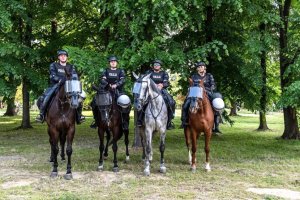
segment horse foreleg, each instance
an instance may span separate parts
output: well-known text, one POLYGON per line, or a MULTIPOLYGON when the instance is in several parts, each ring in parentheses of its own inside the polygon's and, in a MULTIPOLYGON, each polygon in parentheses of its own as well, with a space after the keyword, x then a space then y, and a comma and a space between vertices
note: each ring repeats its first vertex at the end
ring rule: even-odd
MULTIPOLYGON (((104 167, 102 166, 104 165, 103 160, 104 143, 104 131, 99 128, 98 129, 98 133, 100 145, 99 143, 99 150, 100 154, 99 159, 99 164, 97 169, 98 171, 102 171, 104 167)), ((108 148, 107 146, 106 148, 108 148)), ((108 147, 108 144, 107 145, 108 147)))
POLYGON ((117 153, 118 147, 117 142, 114 138, 113 140, 113 144, 112 148, 114 153, 114 161, 113 159, 114 164, 113 168, 113 172, 118 172, 119 171, 117 157, 117 153))
POLYGON ((147 176, 151 175, 150 174, 150 163, 152 160, 152 133, 148 131, 146 131, 145 134, 145 155, 146 155, 145 159, 145 163, 144 174, 147 176))
POLYGON ((209 159, 210 147, 209 145, 212 133, 212 131, 213 130, 209 129, 205 132, 205 147, 204 151, 205 149, 206 159, 205 170, 207 171, 211 171, 211 168, 209 163, 209 159))
POLYGON ((60 134, 60 142, 61 150, 60 154, 61 156, 61 160, 64 161, 65 159, 65 149, 66 135, 64 134, 60 134))
POLYGON ((68 158, 67 165, 67 171, 64 177, 67 180, 69 180, 73 178, 72 176, 71 167, 72 169, 71 163, 72 147, 72 142, 74 137, 75 131, 75 126, 74 128, 70 128, 67 135, 67 144, 66 153, 68 158))
POLYGON ((50 138, 51 144, 51 154, 53 161, 53 166, 52 171, 50 177, 56 177, 58 176, 58 172, 57 168, 58 168, 57 156, 59 151, 58 147, 58 143, 57 145, 58 142, 57 139, 53 138, 51 140, 50 138))
POLYGON ((160 151, 161 155, 160 166, 160 172, 162 173, 166 173, 166 169, 164 161, 164 157, 165 145, 165 138, 166 134, 164 133, 162 133, 160 137, 160 151))
POLYGON ((103 156, 104 156, 105 161, 106 160, 108 156, 108 150, 109 144, 111 137, 111 132, 108 130, 104 131, 106 132, 106 143, 103 156))
POLYGON ((192 163, 191 149, 190 144, 191 143, 190 139, 191 141, 190 136, 190 131, 189 127, 185 127, 184 129, 185 137, 186 144, 188 151, 188 159, 190 166, 192 163))
POLYGON ((124 138, 126 149, 126 160, 124 161, 128 162, 129 160, 129 151, 128 147, 129 143, 129 136, 128 138, 129 134, 129 130, 127 129, 128 130, 124 130, 125 140, 124 138))
POLYGON ((196 158, 197 142, 197 132, 195 130, 191 130, 191 136, 192 140, 191 138, 192 144, 192 160, 191 169, 194 173, 196 170, 196 158))

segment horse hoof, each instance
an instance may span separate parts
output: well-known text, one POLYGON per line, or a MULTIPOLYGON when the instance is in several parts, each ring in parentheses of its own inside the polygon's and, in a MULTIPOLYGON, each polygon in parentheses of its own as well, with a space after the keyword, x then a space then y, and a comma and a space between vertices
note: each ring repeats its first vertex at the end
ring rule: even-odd
POLYGON ((129 162, 130 158, 129 156, 126 156, 125 162, 127 162, 125 163, 129 162))
POLYGON ((165 174, 167 169, 165 168, 167 167, 164 166, 160 167, 160 173, 164 173, 165 174))
POLYGON ((211 168, 208 162, 207 164, 206 162, 205 166, 205 170, 208 172, 212 171, 211 170, 211 168))
POLYGON ((99 165, 97 168, 97 171, 103 171, 104 168, 103 165, 99 165))
POLYGON ((191 169, 191 170, 194 174, 196 171, 196 166, 192 166, 191 169))
POLYGON ((50 177, 52 178, 56 178, 58 176, 58 172, 51 172, 50 177))
POLYGON ((73 177, 71 173, 67 174, 65 174, 64 177, 65 180, 72 180, 73 178, 73 177))
POLYGON ((150 170, 144 170, 144 175, 146 176, 150 176, 150 170))
POLYGON ((119 168, 117 167, 113 167, 113 172, 119 172, 119 168))

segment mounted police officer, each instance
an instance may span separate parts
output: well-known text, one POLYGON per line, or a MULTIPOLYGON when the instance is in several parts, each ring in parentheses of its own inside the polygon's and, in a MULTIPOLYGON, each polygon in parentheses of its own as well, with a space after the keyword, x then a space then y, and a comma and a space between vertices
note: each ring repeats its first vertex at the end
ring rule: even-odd
MULTIPOLYGON (((213 132, 216 132, 221 133, 219 129, 220 113, 214 107, 215 104, 218 104, 215 107, 219 107, 219 99, 223 104, 223 100, 220 100, 222 97, 220 93, 214 93, 215 89, 216 89, 216 85, 212 74, 208 73, 206 73, 206 64, 203 62, 197 62, 193 65, 195 65, 197 72, 198 73, 193 74, 191 78, 193 80, 194 86, 199 86, 199 82, 202 81, 204 82, 204 86, 207 94, 214 110, 214 128, 213 132), (218 101, 214 101, 215 98, 218 101)), ((188 111, 190 103, 190 99, 188 98, 187 97, 182 107, 182 111, 181 120, 182 121, 181 128, 182 128, 187 125, 188 117, 188 111)), ((224 109, 222 107, 222 105, 220 109, 224 109)))
MULTIPOLYGON (((66 80, 66 76, 65 71, 69 71, 71 75, 73 80, 79 80, 78 75, 75 69, 74 65, 67 63, 68 56, 68 52, 65 50, 58 50, 57 53, 58 58, 58 62, 54 62, 50 64, 50 87, 46 89, 46 90, 43 95, 39 97, 37 104, 40 110, 40 112, 35 121, 43 123, 45 119, 45 116, 47 109, 49 103, 56 91, 59 87, 63 86, 66 80)), ((82 104, 81 102, 77 109, 76 120, 78 124, 82 123, 85 119, 85 118, 82 114, 82 104)))
MULTIPOLYGON (((103 92, 108 92, 112 90, 116 90, 117 98, 116 96, 117 103, 122 109, 121 108, 122 116, 122 126, 124 130, 128 130, 129 122, 129 115, 131 106, 130 105, 130 100, 128 96, 124 95, 123 88, 123 87, 125 83, 125 71, 122 69, 117 68, 118 62, 118 60, 116 56, 110 56, 108 59, 109 64, 109 68, 105 69, 101 75, 100 78, 100 84, 99 86, 100 90, 105 91, 103 92)), ((98 121, 96 100, 94 98, 91 104, 95 121, 89 126, 92 128, 96 128, 97 126, 95 122, 96 121, 98 121)))
MULTIPOLYGON (((164 100, 167 106, 168 114, 167 130, 168 129, 173 129, 174 127, 172 120, 174 118, 175 114, 175 107, 176 103, 172 97, 168 92, 167 89, 170 85, 169 81, 169 77, 168 72, 161 70, 162 61, 157 59, 153 61, 153 65, 152 70, 150 70, 146 73, 151 73, 150 77, 155 83, 158 89, 160 90, 164 100)), ((142 126, 142 122, 144 117, 144 111, 139 111, 138 114, 137 126, 142 126)))

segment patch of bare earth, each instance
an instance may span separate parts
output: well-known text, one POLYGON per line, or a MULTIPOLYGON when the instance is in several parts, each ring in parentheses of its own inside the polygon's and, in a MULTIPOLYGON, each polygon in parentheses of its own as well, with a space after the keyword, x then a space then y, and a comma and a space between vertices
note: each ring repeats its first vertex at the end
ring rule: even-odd
POLYGON ((270 195, 286 199, 295 200, 300 200, 300 192, 285 189, 267 188, 248 188, 247 190, 248 192, 252 192, 257 194, 266 195, 270 195))

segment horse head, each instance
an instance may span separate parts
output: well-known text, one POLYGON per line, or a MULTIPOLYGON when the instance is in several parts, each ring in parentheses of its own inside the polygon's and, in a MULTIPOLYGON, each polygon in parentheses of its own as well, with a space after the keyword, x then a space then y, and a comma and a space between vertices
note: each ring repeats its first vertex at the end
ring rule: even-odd
POLYGON ((78 79, 77 81, 77 75, 76 77, 72 77, 72 75, 70 71, 65 69, 66 77, 67 80, 66 81, 64 87, 66 98, 67 98, 69 103, 71 107, 71 108, 76 109, 79 105, 80 99, 80 95, 82 92, 82 88, 81 83, 78 79))
POLYGON ((195 113, 200 109, 202 108, 202 102, 204 91, 204 86, 202 81, 199 82, 199 86, 198 83, 196 86, 192 79, 189 78, 189 82, 190 86, 189 91, 188 98, 190 98, 190 105, 189 110, 191 113, 195 113))
POLYGON ((133 90, 134 98, 134 107, 139 111, 141 110, 146 103, 149 97, 149 87, 151 83, 150 74, 143 76, 138 78, 134 84, 133 90))

